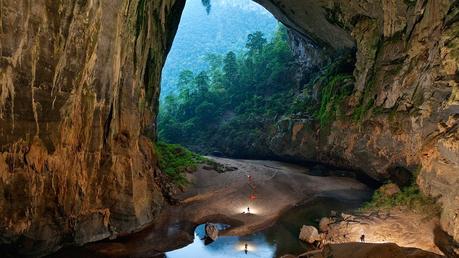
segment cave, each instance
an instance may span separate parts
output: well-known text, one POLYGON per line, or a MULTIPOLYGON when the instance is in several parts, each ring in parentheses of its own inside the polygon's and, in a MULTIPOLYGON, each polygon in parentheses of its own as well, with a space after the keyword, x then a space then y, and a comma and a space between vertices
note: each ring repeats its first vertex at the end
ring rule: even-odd
MULTIPOLYGON (((91 252, 91 242, 117 238, 122 242, 124 237, 157 226, 164 212, 174 201, 170 180, 160 167, 156 143, 161 72, 177 31, 185 2, 176 0, 147 0, 37 1, 22 1, 2 0, 0 4, 0 212, 0 248, 13 256, 45 256, 65 247, 87 245, 83 252, 91 252)), ((353 89, 343 102, 346 108, 342 116, 333 119, 326 125, 302 116, 277 121, 270 129, 266 146, 270 157, 298 162, 321 164, 348 171, 357 171, 381 183, 414 177, 416 190, 429 198, 432 209, 438 206, 438 234, 449 247, 436 253, 451 257, 458 256, 459 226, 459 89, 458 51, 459 3, 454 0, 351 0, 296 1, 292 0, 255 0, 274 15, 288 30, 289 42, 304 74, 320 71, 345 54, 352 56, 353 89)), ((387 243, 385 251, 406 252, 387 243)), ((315 88, 318 93, 327 88, 318 81, 315 88)), ((228 224, 238 223, 227 217, 218 222, 228 224)), ((192 231, 196 223, 184 223, 184 227, 192 231)), ((97 243, 98 250, 107 251, 97 243)))

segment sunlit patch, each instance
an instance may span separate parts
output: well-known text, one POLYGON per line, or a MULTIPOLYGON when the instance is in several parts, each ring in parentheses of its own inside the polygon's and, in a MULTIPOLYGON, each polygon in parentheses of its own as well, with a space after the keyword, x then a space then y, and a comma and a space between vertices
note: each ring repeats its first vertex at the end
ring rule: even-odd
POLYGON ((378 244, 390 242, 391 241, 387 241, 387 239, 382 239, 376 235, 372 235, 371 232, 365 232, 362 227, 359 231, 360 231, 360 235, 356 236, 358 242, 370 243, 374 243, 378 244))
POLYGON ((256 245, 252 243, 248 242, 241 242, 237 244, 235 248, 239 251, 255 252, 256 250, 256 245))
POLYGON ((248 214, 259 215, 261 213, 261 209, 256 206, 248 205, 250 206, 240 207, 236 210, 239 211, 236 213, 248 214))

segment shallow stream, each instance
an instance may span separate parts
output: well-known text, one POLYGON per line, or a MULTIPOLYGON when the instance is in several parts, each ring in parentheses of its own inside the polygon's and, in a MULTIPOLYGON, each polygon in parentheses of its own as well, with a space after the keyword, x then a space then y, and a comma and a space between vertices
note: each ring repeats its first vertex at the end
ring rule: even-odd
MULTIPOLYGON (((204 225, 200 225, 195 229, 194 242, 182 248, 172 251, 166 253, 166 257, 171 258, 199 257, 200 258, 250 258, 254 257, 271 258, 278 257, 288 253, 297 255, 306 252, 312 248, 298 239, 300 229, 302 225, 313 225, 318 226, 319 219, 329 215, 332 210, 339 212, 358 208, 362 202, 353 202, 338 200, 330 198, 319 198, 311 202, 291 209, 278 219, 275 224, 265 230, 242 237, 230 236, 221 236, 214 242, 206 244, 204 239, 204 225), (247 244, 247 253, 246 251, 245 244, 247 244)), ((218 221, 213 222, 218 224, 218 221)))

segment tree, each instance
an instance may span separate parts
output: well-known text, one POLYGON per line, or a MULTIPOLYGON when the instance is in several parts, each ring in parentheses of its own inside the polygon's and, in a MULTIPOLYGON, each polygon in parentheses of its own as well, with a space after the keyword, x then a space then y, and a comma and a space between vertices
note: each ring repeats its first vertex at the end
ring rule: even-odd
POLYGON ((249 55, 253 55, 255 53, 260 54, 262 51, 267 42, 266 38, 264 38, 264 34, 262 32, 258 31, 254 33, 248 35, 247 43, 246 44, 246 49, 247 47, 249 51, 249 55))
POLYGON ((183 94, 166 99, 166 106, 161 107, 158 120, 159 134, 160 139, 185 145, 193 149, 203 152, 214 150, 219 147, 242 153, 254 148, 258 148, 263 145, 256 144, 264 139, 262 134, 274 123, 277 118, 288 114, 289 107, 288 103, 293 103, 292 87, 295 83, 294 73, 297 65, 293 60, 288 44, 285 30, 276 33, 275 37, 268 42, 259 31, 249 35, 247 42, 247 49, 241 51, 238 55, 234 52, 229 52, 224 56, 213 54, 207 55, 208 68, 194 76, 191 71, 182 71, 177 83, 183 94))
POLYGON ((205 71, 201 71, 194 79, 194 80, 197 92, 202 93, 200 94, 207 92, 209 88, 209 78, 206 72, 205 71))
POLYGON ((192 89, 192 83, 194 79, 194 75, 192 71, 188 70, 184 70, 180 73, 177 85, 178 86, 179 94, 180 98, 184 99, 188 99, 190 95, 190 93, 192 89))
POLYGON ((225 79, 231 84, 235 82, 237 80, 238 74, 238 66, 236 58, 236 54, 234 52, 230 51, 231 52, 228 52, 224 59, 224 65, 223 70, 225 75, 225 79))
POLYGON ((216 118, 215 113, 216 108, 215 104, 211 103, 208 102, 208 101, 204 101, 196 107, 195 111, 196 115, 201 123, 209 123, 213 121, 216 118))
POLYGON ((207 14, 209 14, 211 10, 211 0, 201 0, 202 3, 205 8, 206 6, 206 10, 207 14))
POLYGON ((222 56, 218 54, 210 53, 212 54, 207 54, 204 59, 209 65, 210 66, 210 70, 218 70, 221 68, 222 62, 222 56))
POLYGON ((180 74, 179 76, 178 85, 180 87, 186 86, 190 84, 193 80, 194 76, 193 72, 189 70, 183 70, 180 74))

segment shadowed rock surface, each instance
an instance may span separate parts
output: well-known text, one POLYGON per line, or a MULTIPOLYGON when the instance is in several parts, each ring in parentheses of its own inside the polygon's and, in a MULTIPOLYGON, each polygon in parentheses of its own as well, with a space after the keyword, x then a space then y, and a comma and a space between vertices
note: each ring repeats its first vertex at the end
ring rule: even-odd
POLYGON ((0 192, 0 243, 5 244, 14 243, 18 252, 36 256, 54 250, 66 242, 80 244, 138 230, 152 222, 164 204, 161 188, 165 188, 152 144, 144 135, 148 135, 157 109, 160 72, 177 26, 184 3, 180 1, 78 1, 0 1, 1 22, 0 27, 0 192))
MULTIPOLYGON (((37 255, 57 249, 64 242, 80 244, 138 230, 152 222, 163 205, 167 184, 162 180, 153 146, 145 136, 154 136, 154 119, 157 113, 160 73, 183 9, 184 1, 164 0, 108 0, 86 1, 65 0, 58 3, 49 0, 29 1, 2 0, 0 4, 1 17, 0 30, 0 212, 0 243, 17 243, 21 252, 37 255)), ((335 52, 356 50, 354 94, 346 101, 350 113, 357 112, 359 120, 338 119, 328 128, 319 128, 319 124, 307 119, 285 119, 273 126, 266 138, 268 154, 305 161, 317 161, 349 168, 359 169, 378 179, 387 178, 392 167, 404 167, 411 171, 419 171, 418 183, 424 193, 438 198, 442 206, 441 225, 454 239, 459 240, 459 93, 458 88, 459 2, 452 0, 364 0, 306 0, 257 0, 290 28, 294 45, 306 68, 321 65, 335 52)), ((323 86, 315 85, 316 93, 323 86)))

